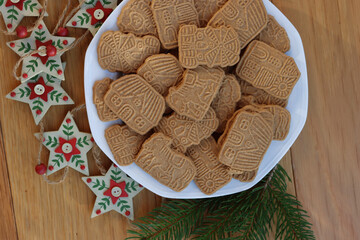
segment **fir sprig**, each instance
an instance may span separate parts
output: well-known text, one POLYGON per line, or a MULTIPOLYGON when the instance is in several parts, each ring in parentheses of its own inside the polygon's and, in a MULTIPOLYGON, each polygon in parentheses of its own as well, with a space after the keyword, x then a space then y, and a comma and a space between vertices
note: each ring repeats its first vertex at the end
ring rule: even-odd
POLYGON ((196 200, 171 200, 149 213, 149 216, 141 218, 134 224, 138 230, 137 231, 131 230, 127 231, 134 236, 127 239, 165 239, 186 239, 190 237, 197 240, 234 239, 246 240, 259 239, 267 239, 268 235, 271 230, 273 223, 276 223, 276 239, 315 239, 311 226, 308 220, 308 216, 295 196, 286 193, 287 187, 287 183, 290 179, 285 170, 279 165, 263 179, 253 188, 240 193, 222 197, 196 200))

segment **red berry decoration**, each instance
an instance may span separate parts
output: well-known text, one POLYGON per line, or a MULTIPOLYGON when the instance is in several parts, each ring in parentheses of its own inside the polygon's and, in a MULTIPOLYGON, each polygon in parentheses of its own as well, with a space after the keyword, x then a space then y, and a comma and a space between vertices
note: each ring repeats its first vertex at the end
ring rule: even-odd
POLYGON ((87 178, 86 182, 87 180, 87 184, 88 183, 92 182, 91 178, 87 178))
POLYGON ((15 97, 16 95, 16 93, 15 92, 11 92, 10 95, 11 97, 15 97))
POLYGON ((7 28, 11 29, 12 28, 12 24, 10 22, 8 25, 7 23, 7 28))
POLYGON ((24 73, 22 76, 24 77, 22 78, 26 78, 24 79, 28 78, 28 74, 24 73))
POLYGON ((10 42, 10 47, 14 48, 15 47, 15 43, 13 41, 11 44, 10 42))
POLYGON ((75 22, 74 20, 72 23, 73 26, 76 26, 77 24, 76 20, 75 22))
POLYGON ((49 170, 51 171, 55 168, 53 166, 49 166, 49 170))
POLYGON ((27 29, 25 26, 19 26, 18 28, 17 26, 16 33, 17 31, 17 36, 20 38, 25 38, 27 35, 28 34, 27 29))
POLYGON ((96 213, 98 216, 101 212, 102 211, 98 209, 97 211, 96 209, 96 213))
POLYGON ((80 168, 81 170, 85 170, 85 166, 83 165, 81 165, 80 168))
POLYGON ((43 27, 43 25, 41 23, 38 27, 38 29, 42 29, 43 27))
POLYGON ((36 110, 36 114, 39 115, 43 112, 40 110, 36 110))
POLYGON ((127 216, 131 215, 130 214, 130 211, 126 211, 125 214, 127 216))
POLYGON ((64 45, 67 45, 68 43, 67 39, 66 41, 65 39, 63 42, 64 45))
POLYGON ((47 166, 46 168, 45 164, 38 164, 35 168, 36 173, 40 175, 44 175, 46 172, 47 166))
POLYGON ((61 36, 64 37, 68 36, 69 32, 67 28, 61 27, 59 27, 57 34, 57 36, 61 36))
POLYGON ((52 45, 48 45, 46 48, 46 54, 50 57, 56 56, 57 52, 57 51, 56 47, 52 45))
POLYGON ((57 71, 58 75, 62 75, 63 71, 61 70, 59 70, 57 71))
POLYGON ((71 123, 71 119, 67 118, 69 119, 66 119, 66 123, 70 124, 71 123))
POLYGON ((63 99, 64 101, 68 101, 68 96, 64 96, 63 99))

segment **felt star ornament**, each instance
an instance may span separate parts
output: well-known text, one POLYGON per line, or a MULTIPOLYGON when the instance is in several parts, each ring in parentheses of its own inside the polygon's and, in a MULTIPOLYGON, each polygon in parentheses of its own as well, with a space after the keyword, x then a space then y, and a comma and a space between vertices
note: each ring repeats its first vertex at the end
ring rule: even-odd
POLYGON ((42 73, 21 84, 6 96, 9 99, 15 100, 21 102, 28 103, 32 112, 32 114, 36 124, 38 124, 45 115, 51 106, 60 105, 67 105, 74 104, 73 100, 70 97, 61 86, 61 80, 47 74, 42 73))
MULTIPOLYGON (((70 27, 85 28, 89 29, 94 36, 98 30, 112 12, 117 6, 117 0, 86 0, 78 12, 71 18, 67 24, 70 27)), ((81 0, 78 1, 81 2, 81 0)))
MULTIPOLYGON (((66 116, 59 130, 51 132, 45 132, 43 135, 43 145, 49 149, 50 153, 47 170, 47 175, 50 175, 55 172, 68 166, 76 170, 85 175, 89 175, 88 163, 86 154, 93 146, 93 139, 91 134, 80 132, 79 131, 75 122, 70 112, 66 116)), ((38 132, 35 136, 39 139, 40 136, 38 132)))
POLYGON ((61 60, 61 55, 65 52, 58 52, 65 48, 74 42, 75 38, 65 37, 60 37, 51 35, 48 30, 43 21, 41 21, 36 27, 36 28, 32 33, 29 38, 8 42, 7 45, 15 52, 21 57, 36 50, 40 50, 41 52, 33 54, 25 58, 23 61, 21 77, 21 81, 24 82, 30 79, 39 73, 43 72, 57 78, 61 80, 65 79, 64 75, 64 71, 61 60))
POLYGON ((108 171, 105 176, 83 177, 82 179, 93 192, 97 196, 91 217, 95 217, 101 214, 114 210, 120 213, 130 219, 134 220, 133 202, 132 200, 143 188, 142 186, 129 177, 123 172, 114 164, 113 164, 108 171))

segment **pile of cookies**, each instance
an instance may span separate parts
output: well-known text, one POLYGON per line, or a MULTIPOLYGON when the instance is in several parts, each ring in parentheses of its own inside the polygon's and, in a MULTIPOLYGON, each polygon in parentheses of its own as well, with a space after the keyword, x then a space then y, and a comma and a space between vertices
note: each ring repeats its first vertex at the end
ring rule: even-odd
POLYGON ((118 164, 123 166, 135 163, 154 178, 175 191, 182 191, 193 179, 204 194, 212 194, 234 179, 245 182, 253 181, 257 173, 260 164, 272 140, 285 140, 290 127, 290 114, 285 108, 289 97, 300 75, 294 59, 284 54, 291 46, 286 32, 273 17, 269 16, 261 0, 130 0, 123 8, 117 22, 120 31, 108 31, 102 35, 98 47, 98 61, 102 68, 112 72, 119 72, 123 75, 115 81, 108 78, 96 82, 94 86, 94 100, 100 120, 105 121, 122 120, 125 125, 115 125, 108 128, 105 133, 105 137, 118 164))

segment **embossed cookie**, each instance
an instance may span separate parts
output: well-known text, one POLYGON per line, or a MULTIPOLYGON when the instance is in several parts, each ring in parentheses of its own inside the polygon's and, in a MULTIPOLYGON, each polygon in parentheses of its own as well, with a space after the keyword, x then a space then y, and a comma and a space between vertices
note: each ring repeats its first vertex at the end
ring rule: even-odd
POLYGON ((240 86, 234 75, 228 73, 225 77, 218 93, 210 106, 214 109, 219 120, 219 126, 216 132, 223 132, 225 128, 227 121, 231 118, 234 113, 236 109, 237 102, 241 99, 241 91, 240 86))
POLYGON ((273 135, 272 126, 258 113, 252 113, 240 110, 236 114, 229 127, 225 133, 226 137, 222 141, 219 156, 219 161, 228 166, 233 170, 238 171, 252 171, 258 168, 262 159, 272 140, 273 135))
POLYGON ((252 41, 247 48, 242 58, 237 66, 236 71, 237 74, 241 79, 246 81, 255 87, 263 90, 275 97, 282 99, 287 99, 296 83, 300 77, 300 72, 293 58, 271 47, 265 43, 258 41, 252 41))
POLYGON ((208 26, 218 27, 219 26, 230 26, 235 29, 238 34, 239 38, 241 42, 241 48, 243 48, 253 39, 266 27, 268 19, 268 15, 262 0, 229 0, 220 10, 216 12, 214 16, 209 20, 208 26))
POLYGON ((194 179, 196 172, 196 168, 191 159, 180 153, 170 148, 172 140, 168 137, 161 133, 155 133, 144 143, 135 161, 137 165, 161 183, 175 191, 179 192, 186 188, 190 182, 194 179))
POLYGON ((196 184, 200 189, 204 193, 209 195, 214 193, 221 188, 231 181, 231 176, 228 171, 227 167, 219 162, 218 157, 218 152, 219 150, 216 142, 213 137, 209 137, 209 138, 202 140, 199 145, 193 146, 190 147, 187 152, 188 156, 190 156, 194 162, 197 172, 194 180, 196 184))
POLYGON ((274 119, 274 123, 273 127, 274 131, 273 138, 275 140, 284 140, 288 134, 290 128, 291 116, 289 112, 289 111, 282 107, 275 105, 270 105, 268 106, 260 106, 264 109, 268 111, 273 115, 274 119))
POLYGON ((199 144, 203 139, 210 137, 213 132, 217 129, 219 123, 216 117, 215 111, 211 107, 201 121, 195 121, 184 116, 182 116, 174 112, 174 113, 169 116, 162 118, 155 130, 163 133, 168 136, 172 138, 172 144, 174 148, 183 153, 185 153, 188 147, 199 144))
POLYGON ((205 27, 211 18, 227 1, 228 0, 195 0, 194 3, 195 3, 195 7, 198 13, 200 24, 201 27, 205 27))
POLYGON ((115 125, 110 127, 105 130, 105 137, 117 163, 122 166, 128 165, 134 162, 136 156, 140 150, 142 143, 146 140, 147 136, 143 136, 135 132, 125 125, 121 126, 119 125, 115 125))
POLYGON ((172 49, 178 47, 178 32, 181 25, 194 25, 199 26, 199 21, 197 12, 194 4, 194 0, 185 0, 181 1, 177 0, 152 0, 151 6, 155 22, 159 36, 159 38, 162 44, 163 48, 168 49, 172 49))
POLYGON ((138 36, 151 35, 157 36, 157 32, 155 24, 150 6, 151 0, 130 0, 122 9, 117 21, 117 25, 122 32, 128 32, 133 33, 138 36))
POLYGON ((138 133, 143 135, 158 124, 165 110, 165 103, 164 99, 153 87, 137 74, 132 74, 130 75, 125 75, 112 83, 109 90, 105 96, 105 102, 108 107, 123 121, 133 130, 138 133))
POLYGON ((111 83, 111 79, 109 78, 104 78, 106 79, 100 80, 95 82, 93 88, 93 100, 97 110, 98 115, 100 120, 104 122, 117 120, 118 118, 115 113, 112 112, 109 107, 106 106, 104 101, 104 97, 109 88, 111 83))
POLYGON ((251 171, 245 171, 239 174, 235 174, 234 173, 233 178, 242 182, 252 182, 255 178, 257 174, 258 169, 251 171))
POLYGON ((193 70, 185 70, 184 75, 182 82, 175 87, 170 88, 168 96, 166 97, 166 101, 169 106, 180 115, 183 115, 195 120, 199 120, 203 119, 208 110, 220 87, 222 82, 225 75, 224 71, 219 68, 209 68, 200 66, 193 70))
POLYGON ((205 65, 209 67, 218 67, 216 66, 225 67, 235 65, 240 59, 241 44, 236 31, 232 28, 223 26, 216 28, 211 27, 199 28, 193 25, 185 25, 180 28, 179 35, 179 60, 183 67, 190 69, 196 68, 200 65, 205 65))
POLYGON ((268 18, 268 22, 267 27, 263 30, 261 32, 259 36, 259 40, 262 41, 284 53, 288 51, 290 48, 290 41, 287 34, 286 30, 279 24, 273 16, 269 15, 268 18))
POLYGON ((101 67, 112 72, 119 71, 125 73, 135 73, 138 67, 142 64, 146 58, 154 54, 158 54, 160 50, 160 42, 156 37, 152 36, 136 37, 133 33, 125 34, 118 31, 106 31, 101 37, 98 47, 97 51, 98 55, 98 60, 101 67))
POLYGON ((168 94, 168 89, 177 84, 181 80, 183 72, 184 71, 177 58, 170 54, 159 54, 148 57, 143 64, 136 72, 141 76, 154 88, 162 95, 165 96, 168 94))

